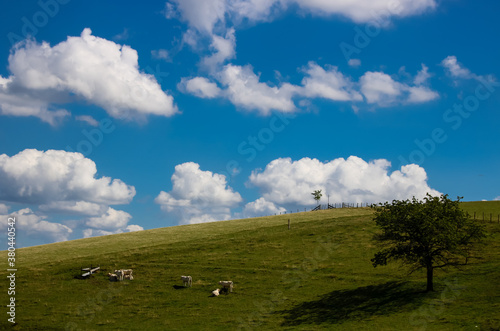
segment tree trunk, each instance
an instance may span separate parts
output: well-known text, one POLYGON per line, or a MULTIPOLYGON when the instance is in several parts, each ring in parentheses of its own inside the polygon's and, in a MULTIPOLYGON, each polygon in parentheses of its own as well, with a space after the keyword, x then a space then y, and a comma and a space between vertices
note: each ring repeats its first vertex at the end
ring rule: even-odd
POLYGON ((428 265, 427 268, 427 288, 426 290, 427 292, 434 291, 433 286, 433 267, 428 265))

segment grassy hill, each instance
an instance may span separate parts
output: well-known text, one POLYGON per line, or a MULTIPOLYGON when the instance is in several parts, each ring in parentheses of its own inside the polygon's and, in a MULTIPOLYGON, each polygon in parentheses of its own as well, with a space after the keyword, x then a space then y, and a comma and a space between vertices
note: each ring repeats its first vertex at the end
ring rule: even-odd
MULTIPOLYGON (((16 297, 16 326, 10 327, 5 312, 7 301, 7 281, 2 299, 2 317, 0 328, 18 330, 272 330, 280 328, 306 330, 487 330, 500 328, 500 224, 484 222, 490 235, 477 251, 478 258, 462 270, 436 271, 435 293, 425 293, 425 276, 424 271, 410 275, 397 264, 373 268, 370 261, 377 249, 371 238, 376 231, 370 209, 361 208, 311 212, 260 218, 173 227, 65 242, 17 250, 16 297), (119 268, 133 268, 135 277, 133 281, 110 283, 105 274, 119 268), (235 285, 233 294, 210 297, 210 292, 218 287, 218 280, 232 280, 235 285), (79 279, 80 268, 100 264, 102 271, 86 279, 79 279), (182 288, 180 275, 192 275, 194 287, 182 288)), ((500 214, 500 202, 463 203, 468 212, 500 214)), ((0 278, 6 279, 7 255, 4 250, 0 278)))

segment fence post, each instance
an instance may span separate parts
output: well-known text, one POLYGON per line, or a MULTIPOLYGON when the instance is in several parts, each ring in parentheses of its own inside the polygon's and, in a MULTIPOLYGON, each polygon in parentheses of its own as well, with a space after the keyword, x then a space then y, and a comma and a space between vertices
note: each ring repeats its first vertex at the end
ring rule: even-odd
POLYGON ((288 230, 290 230, 291 224, 290 223, 290 219, 288 219, 288 230))

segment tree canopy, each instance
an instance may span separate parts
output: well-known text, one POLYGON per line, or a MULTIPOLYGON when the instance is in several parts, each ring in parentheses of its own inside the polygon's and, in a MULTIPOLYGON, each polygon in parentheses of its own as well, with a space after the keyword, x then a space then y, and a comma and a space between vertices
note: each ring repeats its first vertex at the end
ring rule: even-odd
POLYGON ((467 264, 471 255, 471 250, 474 243, 480 241, 485 235, 484 228, 471 219, 460 207, 460 197, 455 201, 450 200, 446 194, 436 198, 428 194, 423 200, 412 199, 403 201, 395 200, 393 202, 372 206, 375 210, 374 221, 383 231, 377 238, 382 245, 382 250, 377 253, 371 261, 375 267, 379 265, 385 265, 392 260, 400 260, 410 267, 410 273, 424 267, 427 271, 427 291, 433 291, 433 269, 467 264))
POLYGON ((315 190, 315 191, 311 193, 316 201, 319 203, 320 198, 321 200, 322 194, 322 190, 315 190))

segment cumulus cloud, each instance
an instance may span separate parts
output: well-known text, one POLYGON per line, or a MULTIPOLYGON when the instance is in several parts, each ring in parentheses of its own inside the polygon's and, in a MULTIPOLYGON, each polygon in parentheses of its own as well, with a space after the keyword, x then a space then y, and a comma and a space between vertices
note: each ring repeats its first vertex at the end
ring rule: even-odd
POLYGON ((0 155, 0 184, 3 188, 0 192, 0 200, 13 202, 34 203, 49 203, 55 201, 84 201, 105 204, 122 204, 129 203, 135 195, 135 188, 126 184, 120 180, 107 177, 95 178, 97 171, 95 163, 81 154, 57 150, 40 151, 35 149, 27 149, 11 157, 5 154, 0 155))
POLYGON ((357 67, 361 66, 361 60, 359 59, 349 59, 348 64, 349 66, 357 68, 357 67))
POLYGON ((282 12, 293 6, 298 6, 299 14, 308 13, 319 16, 334 15, 341 15, 347 17, 356 22, 367 22, 381 16, 385 18, 417 15, 435 8, 436 4, 434 0, 401 0, 396 2, 389 0, 374 1, 364 0, 335 1, 325 0, 207 0, 203 1, 193 0, 172 0, 167 4, 166 17, 170 18, 178 16, 192 27, 198 30, 211 33, 219 25, 227 23, 228 19, 237 24, 243 21, 258 22, 271 20, 278 12, 282 12))
POLYGON ((265 200, 282 206, 288 206, 292 208, 298 206, 311 206, 315 204, 310 193, 316 190, 323 190, 323 196, 330 195, 330 201, 345 202, 377 202, 390 201, 394 199, 404 199, 413 197, 422 198, 427 192, 436 195, 440 193, 430 188, 427 183, 427 175, 424 169, 414 164, 402 166, 400 170, 389 172, 390 162, 383 159, 367 162, 356 156, 352 156, 347 159, 340 158, 327 162, 322 162, 316 159, 304 158, 294 162, 289 158, 280 158, 269 163, 263 171, 253 171, 248 182, 260 190, 265 200))
POLYGON ((17 116, 26 117, 31 116, 39 118, 41 120, 54 126, 61 123, 66 118, 71 114, 66 110, 50 106, 50 103, 45 96, 40 93, 34 93, 26 89, 13 84, 13 77, 6 78, 0 77, 0 114, 8 116, 17 116))
POLYGON ((397 80, 391 76, 382 72, 367 72, 356 82, 339 71, 337 67, 329 65, 321 66, 314 62, 309 62, 307 66, 300 70, 305 74, 299 86, 288 83, 280 83, 278 87, 260 81, 260 75, 256 74, 251 66, 239 66, 231 64, 227 64, 213 77, 220 85, 205 77, 183 78, 178 86, 179 90, 203 98, 223 97, 232 102, 236 107, 249 111, 256 111, 262 115, 268 115, 274 110, 285 112, 294 112, 299 110, 295 103, 295 98, 307 98, 301 100, 299 105, 307 103, 308 99, 321 98, 338 102, 353 102, 353 109, 359 110, 359 106, 363 103, 385 107, 397 105, 428 102, 439 98, 439 94, 425 84, 430 75, 426 66, 422 64, 422 69, 413 80, 420 84, 411 85, 397 80))
POLYGON ((160 50, 152 50, 151 53, 152 57, 156 59, 160 59, 168 62, 171 61, 171 57, 169 52, 167 50, 163 49, 158 49, 160 50))
MULTIPOLYGON (((83 227, 93 228, 93 236, 105 231, 117 233, 134 230, 139 230, 140 226, 128 224, 132 216, 126 212, 113 209, 109 205, 129 204, 135 195, 135 188, 118 179, 112 179, 108 177, 96 178, 97 169, 95 163, 81 154, 55 150, 41 151, 34 149, 26 149, 11 157, 4 154, 0 155, 0 201, 11 202, 24 205, 37 205, 37 210, 28 207, 17 212, 25 223, 21 230, 31 238, 42 240, 42 243, 65 240, 71 235, 78 236, 78 232, 83 227), (52 220, 56 215, 59 219, 71 216, 71 221, 65 221, 65 225, 52 220), (40 233, 38 239, 36 230, 40 233)), ((6 208, 0 208, 0 214, 4 213, 6 208)))
POLYGON ((384 73, 380 72, 367 72, 360 78, 361 90, 367 101, 369 103, 386 104, 393 103, 400 94, 401 96, 402 85, 394 80, 388 75, 384 73))
MULTIPOLYGON (((411 86, 407 84, 396 81, 390 76, 382 72, 366 72, 360 79, 361 90, 368 104, 376 104, 379 106, 390 106, 395 104, 408 103, 419 103, 431 101, 439 97, 438 93, 425 86, 419 85, 411 86)), ((423 77, 418 78, 421 84, 423 77)))
POLYGON ((282 207, 277 206, 272 202, 268 201, 264 198, 260 198, 252 202, 246 204, 243 210, 243 217, 247 218, 272 215, 283 213, 287 210, 282 207))
POLYGON ((121 228, 125 228, 129 221, 132 217, 131 215, 123 211, 116 210, 110 207, 109 207, 105 214, 97 217, 92 217, 87 220, 86 225, 93 228, 109 230, 116 230, 121 228))
POLYGON ((171 178, 173 188, 169 193, 162 191, 154 201, 161 206, 161 209, 176 216, 180 224, 189 224, 225 220, 229 219, 231 215, 230 209, 240 203, 242 199, 239 193, 235 192, 227 184, 225 176, 219 174, 201 170, 199 165, 192 162, 188 162, 176 166, 175 171, 171 178))
POLYGON ((2 215, 6 215, 8 212, 9 208, 10 207, 4 204, 0 203, 0 214, 2 215))
POLYGON ((229 64, 224 67, 218 78, 221 84, 226 87, 225 94, 230 101, 238 107, 248 110, 256 110, 263 115, 269 115, 273 109, 285 112, 291 112, 297 109, 292 99, 297 90, 296 86, 286 83, 280 85, 282 86, 271 86, 266 83, 260 82, 260 76, 255 74, 251 66, 240 66, 229 64))
POLYGON ((225 36, 223 37, 216 35, 212 35, 212 42, 210 47, 213 52, 210 56, 205 57, 202 61, 203 66, 210 71, 215 71, 222 64, 229 60, 234 58, 236 54, 235 50, 236 44, 235 34, 235 30, 232 28, 227 31, 225 36))
MULTIPOLYGON (((22 237, 26 236, 35 239, 40 243, 66 241, 68 239, 73 230, 67 226, 59 223, 46 221, 47 216, 40 216, 35 213, 29 208, 26 208, 9 214, 9 217, 16 217, 16 232, 18 232, 17 238, 23 242, 26 240, 22 237), (20 232, 23 235, 19 235, 20 232)), ((0 218, 5 219, 8 215, 4 215, 0 218)))
POLYGON ((470 71, 470 70, 462 66, 458 61, 456 56, 447 56, 441 63, 442 66, 446 68, 450 76, 457 78, 468 79, 477 77, 470 71))
POLYGON ((356 91, 353 83, 339 71, 337 67, 329 66, 326 70, 314 62, 310 62, 307 67, 303 71, 307 74, 302 81, 303 87, 300 94, 310 98, 323 98, 335 101, 362 101, 362 97, 360 93, 356 91))
POLYGON ((416 85, 420 85, 425 84, 432 75, 429 73, 428 68, 425 64, 421 64, 422 68, 417 74, 414 79, 414 84, 416 85))
POLYGON ((106 210, 106 206, 101 204, 84 201, 53 201, 46 204, 39 205, 39 210, 50 213, 58 213, 67 214, 82 215, 93 216, 102 215, 106 210))
POLYGON ((379 1, 361 0, 347 0, 341 1, 319 0, 284 0, 284 2, 292 4, 297 4, 303 9, 320 16, 337 14, 345 16, 358 23, 373 21, 377 16, 381 16, 385 18, 410 16, 420 14, 428 10, 433 10, 436 6, 435 0, 402 0, 398 1, 384 0, 379 1))
POLYGON ((79 115, 81 116, 76 116, 75 119, 82 122, 86 123, 91 126, 96 127, 100 126, 99 125, 99 122, 91 116, 85 115, 79 115))
POLYGON ((195 77, 190 79, 186 78, 182 78, 182 79, 177 88, 182 91, 196 96, 200 98, 207 98, 209 99, 217 97, 221 95, 221 89, 217 85, 217 84, 204 77, 195 77))
POLYGON ((75 99, 85 101, 103 108, 113 117, 125 119, 143 118, 148 115, 171 116, 178 112, 172 97, 164 92, 153 76, 139 71, 137 51, 126 45, 120 45, 105 39, 93 36, 90 29, 86 28, 79 37, 69 37, 64 41, 52 47, 46 41, 40 44, 32 40, 28 40, 15 45, 9 57, 9 69, 12 75, 7 78, 0 77, 0 106, 3 114, 21 116, 36 116, 53 125, 57 118, 67 116, 68 112, 62 109, 50 109, 52 104, 66 103, 75 99))
POLYGON ((113 231, 109 231, 100 229, 93 229, 91 228, 83 230, 83 237, 85 238, 103 236, 129 232, 144 231, 143 227, 136 225, 130 225, 126 227, 126 228, 113 231))

